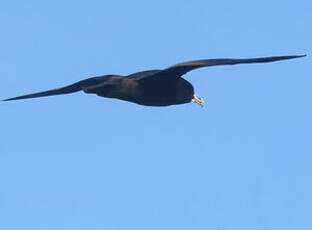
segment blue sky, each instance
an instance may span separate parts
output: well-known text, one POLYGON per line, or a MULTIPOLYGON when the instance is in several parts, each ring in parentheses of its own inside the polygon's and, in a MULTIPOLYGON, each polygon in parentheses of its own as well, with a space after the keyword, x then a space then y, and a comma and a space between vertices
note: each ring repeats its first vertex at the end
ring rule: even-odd
POLYGON ((312 2, 307 0, 289 1, 276 0, 250 1, 136 1, 2 1, 0 11, 1 34, 0 39, 0 51, 1 99, 58 87, 89 77, 104 74, 126 74, 147 69, 164 68, 178 62, 204 58, 233 57, 240 58, 279 55, 308 54, 306 58, 275 63, 217 67, 195 70, 184 77, 194 85, 196 91, 207 102, 203 109, 194 103, 161 108, 140 106, 135 104, 78 93, 69 95, 0 103, 1 118, 0 161, 0 229, 52 229, 103 229, 107 230, 142 229, 237 229, 242 230, 259 229, 311 229, 312 188, 311 183, 312 138, 311 79, 311 18, 312 2))

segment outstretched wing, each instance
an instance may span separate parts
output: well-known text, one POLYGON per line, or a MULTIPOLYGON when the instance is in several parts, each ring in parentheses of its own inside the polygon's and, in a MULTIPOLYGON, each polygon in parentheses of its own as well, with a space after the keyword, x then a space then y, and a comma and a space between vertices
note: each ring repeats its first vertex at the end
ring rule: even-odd
POLYGON ((293 56, 285 56, 263 57, 259 58, 237 59, 210 59, 198 60, 180 63, 177 64, 167 68, 151 76, 152 77, 162 77, 160 76, 167 77, 180 77, 188 72, 196 69, 199 68, 211 66, 224 65, 246 64, 253 63, 262 63, 278 61, 289 59, 297 58, 307 56, 305 55, 295 55, 293 56))
POLYGON ((7 101, 25 99, 41 97, 57 95, 73 93, 79 91, 84 89, 82 88, 89 87, 95 85, 100 84, 109 80, 111 75, 105 75, 107 76, 102 76, 90 78, 77 82, 68 86, 63 87, 46 91, 30 94, 25 95, 11 98, 3 100, 3 101, 7 101))

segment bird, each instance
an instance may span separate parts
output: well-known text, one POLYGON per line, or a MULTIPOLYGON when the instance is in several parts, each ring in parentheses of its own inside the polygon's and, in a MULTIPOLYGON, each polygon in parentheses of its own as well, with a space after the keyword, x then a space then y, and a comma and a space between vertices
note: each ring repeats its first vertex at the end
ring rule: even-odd
POLYGON ((106 98, 112 98, 127 101, 146 106, 167 106, 183 104, 193 102, 198 103, 202 108, 204 105, 204 100, 195 93, 193 85, 181 77, 190 71, 200 68, 212 66, 225 65, 247 64, 254 63, 265 63, 297 58, 303 57, 307 55, 293 55, 291 56, 277 56, 239 59, 233 58, 227 58, 207 59, 197 60, 179 63, 164 69, 141 71, 125 76, 111 74, 88 78, 67 86, 50 90, 25 95, 6 99, 2 101, 8 101, 33 98, 73 93, 79 91, 89 94, 94 94, 106 98))

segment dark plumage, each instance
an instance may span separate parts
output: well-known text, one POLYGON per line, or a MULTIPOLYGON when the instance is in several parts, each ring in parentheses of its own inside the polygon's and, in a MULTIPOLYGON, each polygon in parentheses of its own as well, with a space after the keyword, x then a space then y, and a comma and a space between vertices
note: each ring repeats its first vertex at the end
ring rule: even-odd
POLYGON ((110 98, 115 98, 136 103, 141 105, 152 106, 166 106, 187 103, 193 101, 203 106, 203 100, 198 97, 194 92, 193 85, 181 77, 181 76, 192 70, 203 67, 219 65, 228 65, 254 63, 260 63, 271 62, 302 57, 307 55, 298 55, 296 56, 284 56, 268 57, 244 59, 209 59, 186 62, 177 64, 162 70, 152 70, 134 73, 127 76, 126 77, 118 75, 107 75, 89 78, 65 87, 26 95, 7 99, 3 101, 6 101, 24 99, 48 96, 72 93, 83 90, 86 93, 96 94, 99 96, 110 98))

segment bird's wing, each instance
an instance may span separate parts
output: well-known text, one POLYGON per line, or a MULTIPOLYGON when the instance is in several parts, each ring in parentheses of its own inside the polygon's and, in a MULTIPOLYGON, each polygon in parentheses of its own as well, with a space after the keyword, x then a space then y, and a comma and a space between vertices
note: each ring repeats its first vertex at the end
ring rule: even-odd
POLYGON ((157 73, 161 71, 162 70, 148 70, 146 71, 142 71, 134 73, 131 74, 127 76, 127 78, 135 80, 140 80, 145 78, 149 76, 157 73))
POLYGON ((153 77, 180 77, 188 72, 196 69, 199 68, 211 66, 224 65, 246 64, 253 63, 262 63, 278 61, 289 59, 297 58, 307 56, 305 55, 296 55, 292 56, 285 56, 263 57, 258 58, 238 59, 210 59, 198 60, 180 63, 177 64, 167 68, 149 77, 155 78, 153 77))
POLYGON ((75 83, 68 86, 63 87, 46 91, 30 94, 25 95, 11 98, 3 100, 3 101, 7 101, 16 100, 33 98, 49 96, 73 93, 79 91, 83 89, 83 87, 88 87, 90 86, 99 84, 103 82, 107 81, 108 76, 102 76, 89 78, 75 83))

